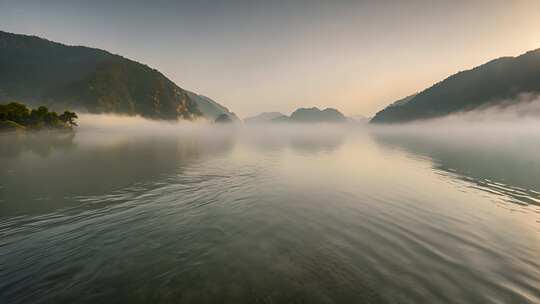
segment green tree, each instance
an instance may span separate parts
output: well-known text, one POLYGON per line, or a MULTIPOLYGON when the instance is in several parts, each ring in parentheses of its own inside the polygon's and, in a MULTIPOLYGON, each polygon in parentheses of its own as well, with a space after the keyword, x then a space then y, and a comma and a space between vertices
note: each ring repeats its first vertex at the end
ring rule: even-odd
POLYGON ((73 126, 77 126, 77 124, 75 121, 78 117, 76 113, 65 110, 64 113, 59 116, 59 119, 66 124, 72 127, 73 126))
POLYGON ((5 126, 20 125, 31 129, 38 130, 44 128, 70 128, 78 125, 75 121, 78 117, 76 113, 67 111, 60 115, 53 111, 49 111, 47 107, 41 105, 39 108, 31 110, 24 105, 16 102, 12 102, 8 104, 0 104, 0 125, 5 126))
POLYGON ((44 123, 47 127, 51 127, 53 128, 62 126, 62 124, 56 112, 48 112, 44 114, 43 119, 44 123))
MULTIPOLYGON (((41 128, 47 124, 45 120, 45 118, 48 112, 48 108, 44 106, 41 106, 37 109, 32 109, 30 113, 29 125, 33 126, 35 128, 41 128)), ((50 121, 53 117, 49 117, 48 120, 50 121)))
POLYGON ((7 120, 8 114, 7 110, 7 106, 5 105, 0 104, 0 121, 4 121, 7 120))
POLYGON ((26 124, 28 120, 29 116, 29 110, 25 105, 15 102, 11 102, 5 106, 5 114, 6 120, 12 121, 17 123, 20 124, 26 124))

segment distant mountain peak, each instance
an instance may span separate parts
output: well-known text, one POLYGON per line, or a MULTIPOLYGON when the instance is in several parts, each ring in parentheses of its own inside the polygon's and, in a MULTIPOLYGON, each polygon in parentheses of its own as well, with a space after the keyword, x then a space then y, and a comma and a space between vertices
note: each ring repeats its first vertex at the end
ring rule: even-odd
POLYGON ((315 106, 310 108, 300 108, 293 112, 290 117, 290 120, 296 122, 344 122, 348 120, 342 113, 337 110, 333 108, 328 108, 321 110, 315 106))
POLYGON ((245 118, 244 121, 246 123, 267 123, 280 118, 287 117, 287 116, 279 112, 263 112, 263 113, 253 116, 245 118))

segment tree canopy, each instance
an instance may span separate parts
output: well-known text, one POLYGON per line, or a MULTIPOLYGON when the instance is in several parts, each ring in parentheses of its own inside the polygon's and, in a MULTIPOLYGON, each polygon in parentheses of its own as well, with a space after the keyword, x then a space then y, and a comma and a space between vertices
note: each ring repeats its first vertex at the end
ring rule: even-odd
POLYGON ((49 111, 47 107, 41 106, 36 109, 29 109, 26 105, 16 102, 11 102, 7 104, 0 104, 0 126, 3 128, 26 128, 36 130, 45 129, 70 129, 74 126, 77 126, 76 120, 78 117, 75 112, 67 111, 59 115, 53 111, 49 111))

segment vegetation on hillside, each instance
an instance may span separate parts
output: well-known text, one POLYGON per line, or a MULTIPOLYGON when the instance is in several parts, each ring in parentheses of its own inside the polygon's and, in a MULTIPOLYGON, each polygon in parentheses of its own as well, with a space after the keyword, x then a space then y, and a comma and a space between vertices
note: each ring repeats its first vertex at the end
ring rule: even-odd
POLYGON ((102 50, 84 47, 64 45, 33 36, 19 35, 0 31, 0 102, 19 100, 27 104, 47 106, 51 109, 58 110, 66 108, 81 109, 93 113, 121 113, 159 119, 191 119, 201 115, 196 103, 190 99, 186 91, 179 87, 160 72, 145 65, 102 50))
POLYGON ((76 120, 78 117, 76 113, 67 110, 60 114, 50 110, 45 106, 41 106, 35 109, 30 109, 23 104, 16 102, 12 102, 7 104, 0 104, 0 130, 8 130, 27 129, 31 130, 52 129, 71 129, 75 126, 77 126, 76 120))
POLYGON ((470 70, 458 73, 444 80, 421 92, 391 105, 376 114, 371 123, 394 123, 439 117, 454 113, 468 111, 483 107, 517 102, 521 94, 531 93, 536 94, 540 92, 540 49, 515 57, 506 57, 497 59, 470 70))

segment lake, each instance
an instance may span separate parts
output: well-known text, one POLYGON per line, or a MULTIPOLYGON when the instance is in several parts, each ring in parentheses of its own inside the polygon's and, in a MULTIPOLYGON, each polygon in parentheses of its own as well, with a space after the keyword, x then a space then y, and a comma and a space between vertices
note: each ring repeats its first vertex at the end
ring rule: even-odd
POLYGON ((297 125, 253 126, 208 126, 106 121, 84 124, 75 134, 0 134, 0 303, 16 303, 540 303, 540 139, 527 132, 428 132, 375 130, 361 126, 309 126, 297 125))

